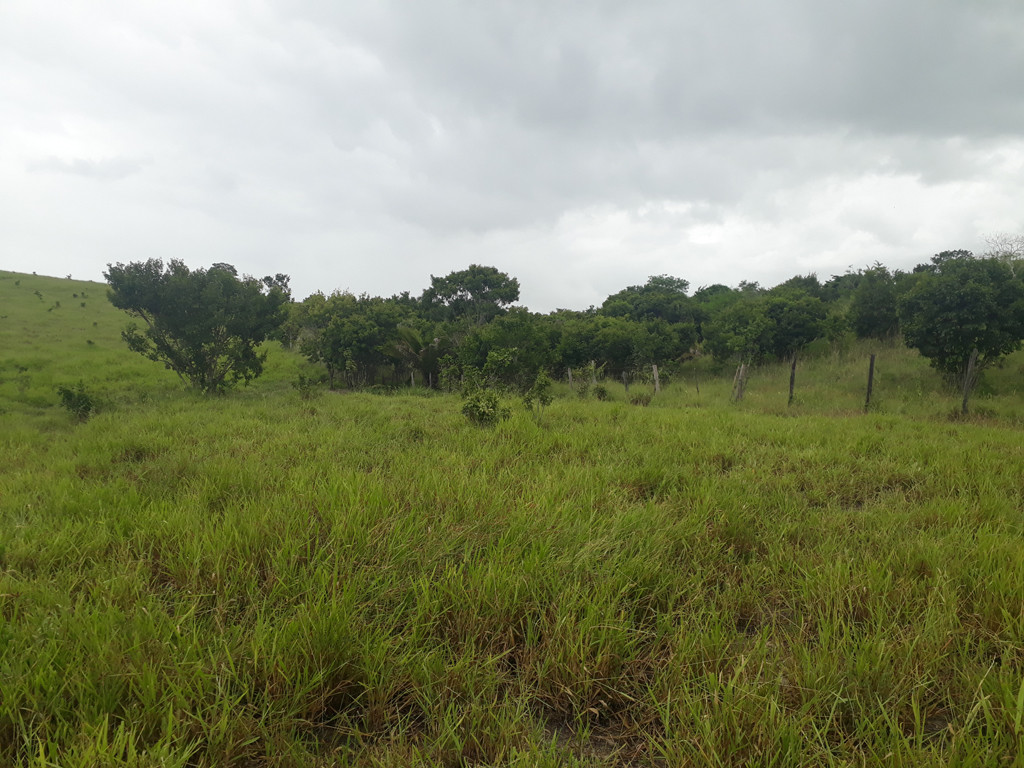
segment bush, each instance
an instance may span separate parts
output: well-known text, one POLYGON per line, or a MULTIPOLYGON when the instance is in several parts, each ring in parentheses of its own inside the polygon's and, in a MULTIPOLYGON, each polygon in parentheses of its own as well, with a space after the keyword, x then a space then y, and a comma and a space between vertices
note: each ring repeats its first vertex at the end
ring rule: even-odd
POLYGON ((493 426, 510 416, 510 408, 501 405, 498 394, 494 391, 483 389, 477 389, 465 394, 462 412, 472 423, 482 426, 493 426))
POLYGON ((75 387, 70 388, 63 386, 57 387, 57 392, 61 400, 61 405, 73 415, 78 421, 85 421, 95 409, 95 404, 91 395, 86 391, 83 383, 79 382, 75 387))
POLYGON ((296 381, 291 384, 298 392, 302 400, 310 400, 322 394, 320 386, 323 382, 323 377, 306 376, 305 374, 299 374, 296 381))
POLYGON ((630 397, 630 403, 637 406, 645 407, 649 405, 653 398, 652 393, 646 392, 632 394, 630 397))
POLYGON ((605 401, 609 399, 609 393, 606 387, 602 384, 596 384, 592 389, 593 394, 596 399, 601 401, 605 401))
POLYGON ((535 418, 539 423, 543 413, 543 409, 551 403, 553 399, 551 392, 552 381, 545 371, 541 370, 538 374, 534 383, 530 389, 524 394, 523 399, 525 407, 532 412, 535 418))

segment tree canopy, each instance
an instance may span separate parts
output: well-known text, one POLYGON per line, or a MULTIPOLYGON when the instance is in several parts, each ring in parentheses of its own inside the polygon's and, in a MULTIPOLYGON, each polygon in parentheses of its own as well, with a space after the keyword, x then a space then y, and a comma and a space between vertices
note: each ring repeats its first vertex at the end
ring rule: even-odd
POLYGON ((259 280, 251 277, 239 278, 235 269, 228 264, 216 264, 209 269, 190 270, 181 260, 172 260, 166 268, 160 259, 151 259, 144 262, 110 265, 104 274, 109 286, 108 296, 111 303, 144 323, 143 329, 133 322, 121 334, 130 349, 164 365, 201 392, 219 392, 239 382, 248 382, 262 373, 266 353, 258 353, 256 347, 281 324, 284 316, 284 307, 290 298, 288 275, 279 274, 259 280))
POLYGON ((519 281, 495 268, 473 264, 464 270, 453 272, 444 277, 431 276, 431 285, 422 295, 422 303, 426 309, 439 319, 458 320, 466 319, 478 325, 482 325, 505 311, 508 306, 519 299, 519 281))
POLYGON ((968 251, 948 251, 936 255, 929 264, 918 269, 913 285, 900 301, 899 310, 905 344, 916 349, 937 369, 953 380, 963 377, 973 350, 978 350, 977 366, 980 370, 1019 348, 1024 337, 1024 286, 1006 262, 991 258, 977 259, 968 251))

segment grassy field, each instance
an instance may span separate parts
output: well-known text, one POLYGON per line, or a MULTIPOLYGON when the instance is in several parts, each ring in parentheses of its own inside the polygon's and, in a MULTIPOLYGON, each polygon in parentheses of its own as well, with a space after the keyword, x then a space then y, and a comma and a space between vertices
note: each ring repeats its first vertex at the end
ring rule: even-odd
POLYGON ((755 370, 742 404, 728 403, 731 375, 701 373, 698 397, 689 370, 644 409, 627 404, 621 386, 609 384, 610 402, 580 401, 564 390, 538 425, 522 407, 493 431, 470 426, 452 395, 337 393, 303 401, 290 383, 308 364, 274 344, 264 379, 224 398, 200 398, 185 390, 172 373, 125 350, 117 335, 125 319, 108 305, 102 285, 0 272, 0 764, 20 766, 820 766, 824 765, 997 766, 1024 765, 1024 403, 1020 355, 989 375, 969 420, 951 418, 957 403, 920 358, 900 347, 878 348, 877 408, 862 414, 867 347, 809 360, 798 371, 796 404, 787 409, 788 366, 755 370), (81 381, 99 402, 98 414, 80 424, 58 405, 55 386, 81 381))

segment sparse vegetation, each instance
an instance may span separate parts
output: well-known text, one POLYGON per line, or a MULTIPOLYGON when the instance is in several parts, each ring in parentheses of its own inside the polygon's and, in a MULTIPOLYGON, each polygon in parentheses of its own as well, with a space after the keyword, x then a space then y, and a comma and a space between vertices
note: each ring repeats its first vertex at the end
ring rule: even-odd
POLYGON ((85 421, 95 409, 95 404, 93 398, 86 390, 84 384, 80 382, 72 387, 58 386, 57 391, 62 406, 74 416, 78 421, 85 421))

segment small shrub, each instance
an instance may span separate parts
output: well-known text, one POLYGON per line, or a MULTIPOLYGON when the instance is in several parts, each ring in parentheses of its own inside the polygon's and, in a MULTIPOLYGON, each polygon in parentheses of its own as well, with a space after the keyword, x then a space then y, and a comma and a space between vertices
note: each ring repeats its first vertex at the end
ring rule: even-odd
POLYGON ((596 384, 592 389, 593 394, 596 399, 601 401, 605 401, 609 399, 609 393, 606 387, 602 384, 596 384))
POLYGON ((539 422, 543 413, 543 409, 551 403, 553 399, 551 392, 552 381, 545 371, 541 370, 538 374, 534 383, 530 389, 524 394, 523 399, 525 407, 533 413, 535 419, 539 422))
POLYGON ((91 395, 86 391, 83 383, 80 382, 72 388, 61 386, 56 389, 61 401, 61 405, 73 415, 78 421, 85 421, 95 409, 95 404, 91 395))
POLYGON ((584 380, 580 380, 576 385, 576 394, 578 398, 582 400, 587 398, 590 393, 590 383, 584 380))
POLYGON ((638 393, 635 393, 630 396, 630 403, 638 406, 645 407, 649 405, 653 397, 651 393, 647 392, 642 392, 638 393))
POLYGON ((299 374, 296 380, 291 385, 298 391, 299 395, 302 400, 310 400, 322 394, 320 387, 322 383, 322 377, 307 376, 304 374, 299 374))
POLYGON ((498 394, 491 390, 477 389, 467 393, 464 397, 462 412, 470 422, 482 426, 493 426, 510 416, 510 409, 501 404, 498 394))

